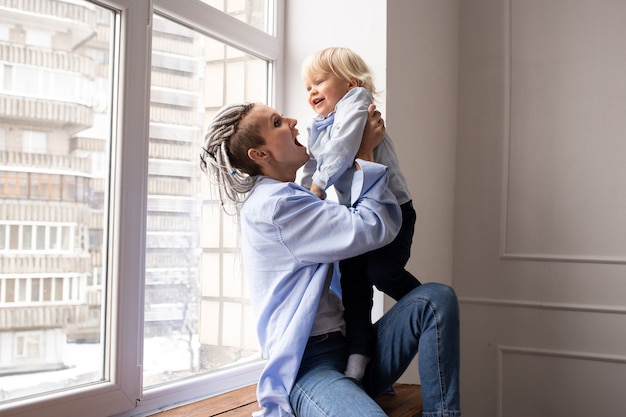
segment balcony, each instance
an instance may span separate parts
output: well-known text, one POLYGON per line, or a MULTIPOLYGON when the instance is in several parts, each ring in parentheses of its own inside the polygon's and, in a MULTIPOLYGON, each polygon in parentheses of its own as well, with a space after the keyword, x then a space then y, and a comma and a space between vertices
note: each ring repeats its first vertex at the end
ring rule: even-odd
POLYGON ((70 19, 81 22, 90 26, 95 26, 95 15, 94 11, 86 5, 74 4, 65 1, 43 0, 24 0, 17 2, 13 0, 0 0, 0 5, 3 9, 10 10, 27 14, 34 14, 40 16, 47 16, 59 19, 70 19), (19 4, 19 9, 13 9, 13 4, 19 4))
POLYGON ((39 67, 66 71, 81 74, 88 78, 94 78, 96 71, 96 67, 92 59, 82 54, 59 50, 51 50, 37 47, 27 46, 12 43, 0 42, 0 55, 3 61, 9 62, 13 64, 32 65, 39 67))
POLYGON ((5 20, 27 26, 32 26, 65 32, 69 35, 67 48, 69 51, 95 34, 93 29, 96 25, 96 15, 94 9, 89 7, 88 2, 83 5, 76 3, 71 3, 66 1, 48 0, 0 0, 0 8, 2 12, 1 20, 5 20))
MULTIPOLYGON (((6 169, 10 167, 25 167, 32 168, 33 173, 38 171, 37 167, 45 167, 46 169, 69 175, 74 174, 78 175, 83 174, 88 175, 91 171, 91 162, 88 158, 56 154, 51 154, 31 153, 19 151, 0 151, 0 167, 6 169)), ((0 95, 0 104, 3 98, 0 95)), ((3 112, 0 108, 0 114, 3 112)))
POLYGON ((70 324, 83 322, 88 319, 89 307, 85 304, 80 305, 53 305, 31 306, 20 306, 0 307, 0 329, 4 331, 9 330, 32 329, 55 328, 63 328, 70 324))
POLYGON ((91 272, 93 268, 90 255, 87 253, 81 256, 72 255, 70 256, 48 255, 44 254, 40 255, 33 254, 27 255, 9 255, 3 254, 0 258, 0 274, 14 276, 26 274, 35 274, 43 276, 52 276, 55 274, 77 273, 86 274, 91 272))
POLYGON ((108 143, 106 139, 87 137, 78 136, 70 139, 70 151, 81 150, 91 152, 98 152, 104 154, 108 151, 107 146, 108 143))
POLYGON ((93 126, 93 113, 90 107, 73 103, 65 102, 57 102, 50 100, 43 100, 34 98, 0 95, 0 121, 14 125, 19 124, 26 124, 30 126, 41 126, 52 127, 66 130, 70 134, 93 126))
POLYGON ((203 87, 203 81, 199 78, 189 75, 178 75, 168 72, 160 72, 156 70, 152 72, 151 79, 152 85, 171 89, 187 91, 200 91, 203 87))

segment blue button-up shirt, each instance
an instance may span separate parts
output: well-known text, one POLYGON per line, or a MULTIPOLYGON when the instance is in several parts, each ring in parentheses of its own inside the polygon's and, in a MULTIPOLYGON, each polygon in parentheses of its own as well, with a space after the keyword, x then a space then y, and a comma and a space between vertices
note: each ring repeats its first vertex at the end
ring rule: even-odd
POLYGON ((263 409, 254 416, 293 416, 289 400, 289 393, 294 383, 322 294, 328 295, 327 280, 334 262, 370 251, 390 243, 398 232, 401 222, 401 213, 395 197, 387 188, 387 166, 359 160, 362 170, 355 172, 351 191, 353 207, 349 208, 332 201, 320 199, 298 184, 281 182, 268 178, 262 179, 255 187, 241 208, 242 251, 252 306, 257 320, 256 327, 262 351, 267 361, 258 383, 257 393, 259 404, 263 409))

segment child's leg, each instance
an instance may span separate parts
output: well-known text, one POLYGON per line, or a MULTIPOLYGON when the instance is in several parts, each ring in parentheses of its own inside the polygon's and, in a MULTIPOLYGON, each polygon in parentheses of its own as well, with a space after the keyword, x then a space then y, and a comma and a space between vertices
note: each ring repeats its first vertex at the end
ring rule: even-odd
POLYGON ((369 253, 367 269, 367 273, 370 280, 378 289, 397 300, 401 298, 420 284, 416 277, 406 270, 405 266, 410 256, 411 246, 413 237, 416 218, 416 214, 411 202, 401 205, 403 221, 401 228, 397 236, 390 244, 369 253))
POLYGON ((364 254, 356 257, 340 261, 342 296, 344 308, 344 318, 346 325, 346 336, 348 344, 348 364, 346 370, 346 375, 356 379, 360 380, 372 355, 373 339, 373 332, 371 317, 373 290, 371 283, 368 279, 366 268, 368 255, 364 254))

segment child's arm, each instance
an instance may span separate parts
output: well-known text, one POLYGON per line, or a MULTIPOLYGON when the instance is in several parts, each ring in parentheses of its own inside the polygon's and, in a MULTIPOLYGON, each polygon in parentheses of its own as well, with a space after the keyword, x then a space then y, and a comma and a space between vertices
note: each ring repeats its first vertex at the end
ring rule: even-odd
POLYGON ((334 123, 331 128, 330 139, 316 156, 317 160, 317 169, 313 176, 312 181, 320 188, 327 188, 334 184, 352 165, 360 145, 368 115, 368 107, 372 102, 372 97, 365 89, 358 87, 349 91, 337 104, 334 123))

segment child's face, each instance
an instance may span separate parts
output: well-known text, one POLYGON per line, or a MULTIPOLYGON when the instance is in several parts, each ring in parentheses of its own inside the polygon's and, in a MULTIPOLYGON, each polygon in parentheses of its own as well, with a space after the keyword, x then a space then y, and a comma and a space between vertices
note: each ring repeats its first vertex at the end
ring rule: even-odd
POLYGON ((311 73, 305 80, 305 86, 308 93, 308 102, 312 109, 319 115, 323 117, 327 117, 334 110, 337 103, 349 90, 357 85, 356 81, 349 81, 340 78, 331 73, 311 73))

